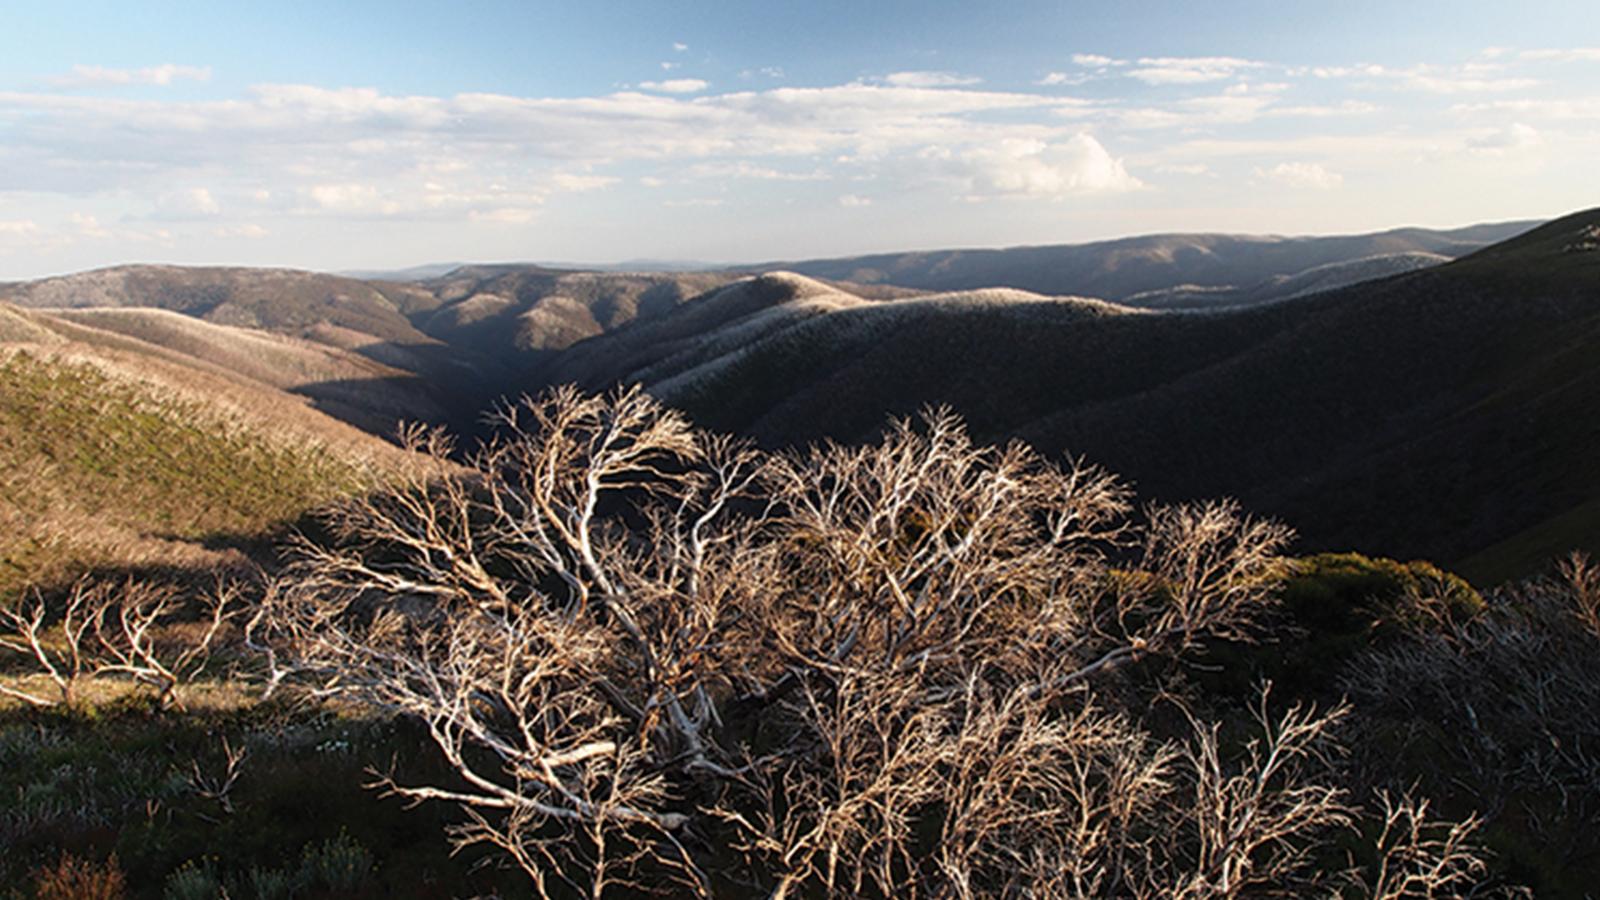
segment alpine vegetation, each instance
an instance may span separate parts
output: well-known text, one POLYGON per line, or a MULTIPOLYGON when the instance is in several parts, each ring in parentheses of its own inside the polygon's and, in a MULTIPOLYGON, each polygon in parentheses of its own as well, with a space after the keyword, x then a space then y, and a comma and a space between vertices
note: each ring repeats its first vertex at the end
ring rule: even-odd
POLYGON ((771 453, 698 429, 636 389, 599 397, 566 388, 501 408, 499 436, 455 469, 442 434, 414 431, 409 442, 422 460, 385 489, 332 507, 321 539, 300 538, 287 567, 266 586, 243 634, 270 659, 272 685, 419 722, 447 764, 432 781, 375 771, 373 786, 417 803, 454 806, 457 846, 487 845, 544 896, 619 896, 639 890, 690 896, 1227 897, 1323 893, 1370 898, 1466 893, 1491 879, 1474 818, 1440 820, 1427 799, 1401 790, 1358 790, 1340 747, 1352 707, 1279 696, 1262 684, 1234 702, 1198 691, 1186 668, 1216 648, 1245 648, 1281 619, 1278 590, 1293 568, 1279 555, 1290 533, 1224 502, 1142 507, 1118 479, 1082 462, 1053 463, 1023 445, 976 446, 953 414, 937 410, 894 424, 879 444, 771 453))

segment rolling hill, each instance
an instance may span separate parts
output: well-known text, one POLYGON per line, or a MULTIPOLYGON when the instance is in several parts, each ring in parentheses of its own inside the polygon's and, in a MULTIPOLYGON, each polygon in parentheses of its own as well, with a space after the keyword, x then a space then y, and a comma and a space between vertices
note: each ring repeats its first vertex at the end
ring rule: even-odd
MULTIPOLYGON (((950 291, 1007 286, 1047 295, 1082 295, 1135 304, 1137 295, 1184 289, 1185 305, 1206 305, 1219 299, 1205 296, 1209 290, 1233 295, 1232 302, 1282 298, 1288 295, 1274 289, 1277 284, 1324 266, 1374 258, 1427 254, 1454 258, 1531 229, 1537 222, 1526 221, 1475 225, 1451 230, 1405 228, 1362 235, 1307 237, 1207 234, 1164 234, 1072 245, 1029 246, 1000 249, 956 249, 776 263, 746 269, 750 272, 781 269, 827 280, 873 284, 884 283, 930 291, 950 291)), ((1152 306, 1175 306, 1170 296, 1152 306)))
POLYGON ((989 440, 1020 436, 1053 451, 1081 452, 1170 499, 1229 494, 1297 526, 1309 548, 1351 549, 1469 564, 1481 575, 1521 571, 1600 517, 1600 491, 1581 446, 1595 437, 1579 414, 1595 379, 1582 366, 1591 336, 1593 215, 1582 213, 1489 246, 1489 241, 1526 231, 1528 222, 1328 238, 1165 235, 1077 246, 911 254, 794 264, 793 270, 740 279, 735 273, 574 272, 526 265, 468 266, 405 284, 278 270, 126 267, 0 287, 0 296, 25 306, 0 316, 0 340, 62 340, 200 371, 298 401, 380 435, 404 419, 442 422, 471 435, 494 398, 569 381, 594 389, 635 380, 712 427, 747 433, 770 445, 793 445, 826 436, 855 441, 876 435, 887 413, 908 413, 927 403, 951 403, 989 440), (1423 520, 1431 507, 1450 521, 1423 520))
POLYGON ((1170 500, 1231 495, 1298 528, 1306 549, 1336 548, 1437 559, 1488 579, 1517 573, 1578 543, 1596 547, 1600 486, 1600 418, 1600 371, 1600 252, 1593 248, 1600 210, 1556 221, 1451 263, 1263 306, 1200 312, 1156 313, 1095 301, 1004 292, 959 293, 883 303, 854 298, 795 275, 763 276, 696 300, 657 322, 577 345, 551 375, 592 386, 637 380, 705 425, 752 435, 767 445, 796 445, 827 436, 857 442, 876 435, 885 413, 907 414, 928 403, 952 404, 988 440, 1018 436, 1052 452, 1080 453, 1137 482, 1142 491, 1170 500))
POLYGON ((317 410, 319 402, 287 391, 296 378, 316 379, 372 363, 255 332, 238 331, 152 310, 109 310, 51 315, 0 304, 0 596, 30 584, 55 582, 88 568, 208 568, 241 561, 240 550, 330 498, 368 486, 405 456, 393 446, 317 410), (203 355, 189 356, 129 334, 165 331, 198 340, 203 355), (261 368, 256 378, 229 369, 261 368))

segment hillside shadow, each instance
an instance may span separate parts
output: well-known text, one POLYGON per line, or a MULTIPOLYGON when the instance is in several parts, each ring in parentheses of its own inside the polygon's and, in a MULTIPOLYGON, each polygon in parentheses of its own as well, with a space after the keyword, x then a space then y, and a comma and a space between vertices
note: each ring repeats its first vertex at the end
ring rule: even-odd
POLYGON ((483 433, 482 415, 499 393, 481 385, 465 385, 455 388, 438 386, 412 375, 373 378, 327 380, 294 388, 290 393, 306 398, 314 409, 332 418, 396 445, 402 426, 414 423, 444 427, 456 438, 458 446, 474 444, 483 433))

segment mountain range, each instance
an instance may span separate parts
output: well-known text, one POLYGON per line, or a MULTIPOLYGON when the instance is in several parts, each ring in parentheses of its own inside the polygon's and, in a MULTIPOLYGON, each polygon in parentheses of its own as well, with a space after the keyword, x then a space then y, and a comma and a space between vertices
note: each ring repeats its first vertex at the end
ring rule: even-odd
POLYGON ((1600 348, 1600 213, 1591 210, 1541 225, 1526 222, 1323 238, 1164 235, 1083 245, 904 254, 786 263, 778 271, 584 272, 525 265, 465 265, 395 281, 282 270, 132 266, 0 286, 0 346, 124 369, 198 373, 195 381, 272 399, 242 403, 388 437, 402 420, 442 423, 467 438, 481 432, 481 413, 499 398, 571 381, 593 390, 636 381, 701 423, 781 448, 823 439, 870 441, 889 417, 947 403, 985 440, 1023 439, 1049 452, 1081 455, 1131 479, 1144 495, 1170 500, 1229 495, 1298 529, 1302 550, 1343 549, 1433 559, 1488 581, 1525 573, 1600 533, 1599 382, 1592 362, 1600 348))

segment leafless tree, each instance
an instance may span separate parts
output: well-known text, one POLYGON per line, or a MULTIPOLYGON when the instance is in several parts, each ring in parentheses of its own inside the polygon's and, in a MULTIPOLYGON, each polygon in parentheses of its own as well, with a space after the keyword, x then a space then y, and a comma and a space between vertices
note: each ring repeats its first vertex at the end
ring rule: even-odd
POLYGON ((78 683, 86 677, 115 676, 129 678, 154 690, 162 707, 179 705, 178 686, 200 672, 222 627, 236 609, 237 591, 222 587, 199 600, 204 609, 198 623, 188 620, 192 601, 174 587, 129 579, 121 582, 93 581, 86 578, 75 583, 62 600, 60 617, 52 624, 45 596, 35 591, 21 608, 0 610, 0 646, 22 655, 57 686, 57 700, 0 684, 0 692, 39 706, 74 703, 78 683))
POLYGON ((198 758, 192 759, 188 781, 190 789, 199 797, 216 802, 224 813, 232 816, 234 809, 231 794, 243 772, 243 765, 248 756, 248 748, 246 744, 233 745, 225 735, 220 742, 223 760, 221 770, 214 773, 207 771, 198 758))
POLYGON ((1157 739, 1133 715, 1124 674, 1145 657, 1181 654, 1212 638, 1248 639, 1272 602, 1287 530, 1222 503, 1138 509, 1116 479, 1084 463, 1052 464, 1024 446, 979 447, 948 411, 894 424, 878 444, 774 454, 695 429, 636 389, 598 398, 565 389, 503 410, 503 435, 458 467, 443 462, 441 436, 412 433, 422 463, 387 490, 350 501, 329 514, 330 540, 298 542, 293 563, 270 587, 245 630, 254 645, 272 650, 272 676, 421 721, 456 775, 452 783, 413 785, 381 772, 375 783, 409 800, 457 803, 466 817, 454 840, 497 847, 547 895, 559 882, 595 897, 627 886, 706 895, 722 887, 786 896, 1235 896, 1261 885, 1285 891, 1317 880, 1308 863, 1310 842, 1353 819, 1341 793, 1315 778, 1328 731, 1344 711, 1257 713, 1262 736, 1241 755, 1226 753, 1215 729, 1198 722, 1187 740, 1157 739), (711 878, 730 850, 746 864, 711 878))
POLYGON ((51 698, 0 683, 0 694, 20 699, 36 706, 70 705, 75 701, 77 685, 88 667, 85 651, 95 618, 90 602, 90 595, 84 582, 78 582, 67 596, 59 620, 59 639, 52 646, 48 619, 49 609, 42 594, 35 590, 16 608, 0 608, 0 623, 6 630, 0 633, 0 646, 26 658, 55 685, 59 697, 51 698))
POLYGON ((1440 821, 1429 818, 1430 802, 1407 795, 1397 798, 1380 791, 1378 802, 1381 808, 1381 829, 1375 842, 1378 858, 1370 883, 1360 882, 1363 895, 1376 900, 1399 900, 1412 897, 1442 897, 1465 895, 1484 880, 1488 866, 1483 854, 1472 841, 1482 822, 1475 817, 1459 822, 1440 821))

